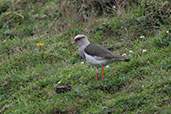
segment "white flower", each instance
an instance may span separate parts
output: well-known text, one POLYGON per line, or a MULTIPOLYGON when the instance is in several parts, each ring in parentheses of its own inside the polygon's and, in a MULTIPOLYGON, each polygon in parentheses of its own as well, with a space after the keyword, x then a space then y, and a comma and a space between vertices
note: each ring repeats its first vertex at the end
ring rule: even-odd
POLYGON ((144 49, 143 48, 142 53, 144 53, 148 50, 144 49))
POLYGON ((140 36, 140 39, 144 39, 145 38, 142 34, 142 36, 140 36))
POLYGON ((63 79, 62 79, 56 84, 60 84, 61 83, 63 79))
POLYGON ((170 31, 166 31, 167 35, 169 32, 170 31))
POLYGON ((105 22, 101 23, 104 25, 107 23, 105 22))
POLYGON ((115 10, 116 6, 115 5, 111 7, 113 7, 115 10))
POLYGON ((110 66, 108 65, 105 67, 108 68, 110 66))
POLYGON ((79 63, 82 64, 84 64, 84 62, 79 63))
POLYGON ((128 52, 131 54, 134 52, 131 50, 128 52))
POLYGON ((148 64, 150 64, 150 61, 147 61, 148 64))
POLYGON ((123 52, 122 56, 126 56, 125 52, 124 54, 123 52))

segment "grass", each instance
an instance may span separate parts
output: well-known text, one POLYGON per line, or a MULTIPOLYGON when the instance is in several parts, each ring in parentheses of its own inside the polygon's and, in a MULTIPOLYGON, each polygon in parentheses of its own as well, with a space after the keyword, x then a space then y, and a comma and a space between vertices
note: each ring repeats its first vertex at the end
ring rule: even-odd
POLYGON ((171 113, 171 61, 170 57, 171 45, 170 11, 169 0, 146 1, 140 0, 136 3, 132 1, 116 2, 100 0, 82 2, 74 0, 69 0, 59 1, 53 0, 37 1, 33 0, 29 1, 15 0, 3 0, 0 4, 0 83, 0 113, 8 114, 12 113, 16 114, 23 113, 29 114, 34 113, 84 113, 103 113, 101 114, 110 113, 129 113, 136 114, 140 113, 147 114, 155 113, 160 114, 167 114, 171 113), (77 46, 70 46, 74 36, 81 33, 87 35, 91 43, 99 43, 113 52, 117 53, 124 54, 132 60, 128 63, 124 62, 117 62, 112 64, 107 68, 105 68, 104 76, 104 80, 95 81, 96 70, 78 56, 77 46), (61 94, 56 94, 55 90, 57 86, 66 86, 68 85, 72 86, 72 90, 61 94), (43 46, 38 46, 37 43, 43 43, 43 46))

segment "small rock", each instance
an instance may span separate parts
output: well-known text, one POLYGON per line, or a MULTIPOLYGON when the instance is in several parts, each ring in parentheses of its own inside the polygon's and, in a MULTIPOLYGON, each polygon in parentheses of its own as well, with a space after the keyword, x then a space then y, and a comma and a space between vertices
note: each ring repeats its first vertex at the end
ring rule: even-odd
POLYGON ((72 86, 58 86, 60 87, 56 87, 56 92, 57 94, 66 92, 71 90, 72 88, 72 86))

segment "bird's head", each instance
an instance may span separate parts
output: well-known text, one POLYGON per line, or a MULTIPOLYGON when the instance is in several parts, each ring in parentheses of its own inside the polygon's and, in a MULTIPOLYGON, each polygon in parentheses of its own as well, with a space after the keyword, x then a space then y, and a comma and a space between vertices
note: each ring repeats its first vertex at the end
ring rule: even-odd
POLYGON ((73 40, 72 44, 77 44, 79 47, 86 46, 91 43, 89 42, 87 36, 80 34, 74 37, 74 42, 73 40))

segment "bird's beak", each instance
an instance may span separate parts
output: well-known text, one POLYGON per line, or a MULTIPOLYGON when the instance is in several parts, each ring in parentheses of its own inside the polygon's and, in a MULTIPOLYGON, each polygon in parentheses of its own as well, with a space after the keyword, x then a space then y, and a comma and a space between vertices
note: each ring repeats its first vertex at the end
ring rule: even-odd
POLYGON ((73 40, 72 45, 76 43, 76 41, 74 41, 73 40))

